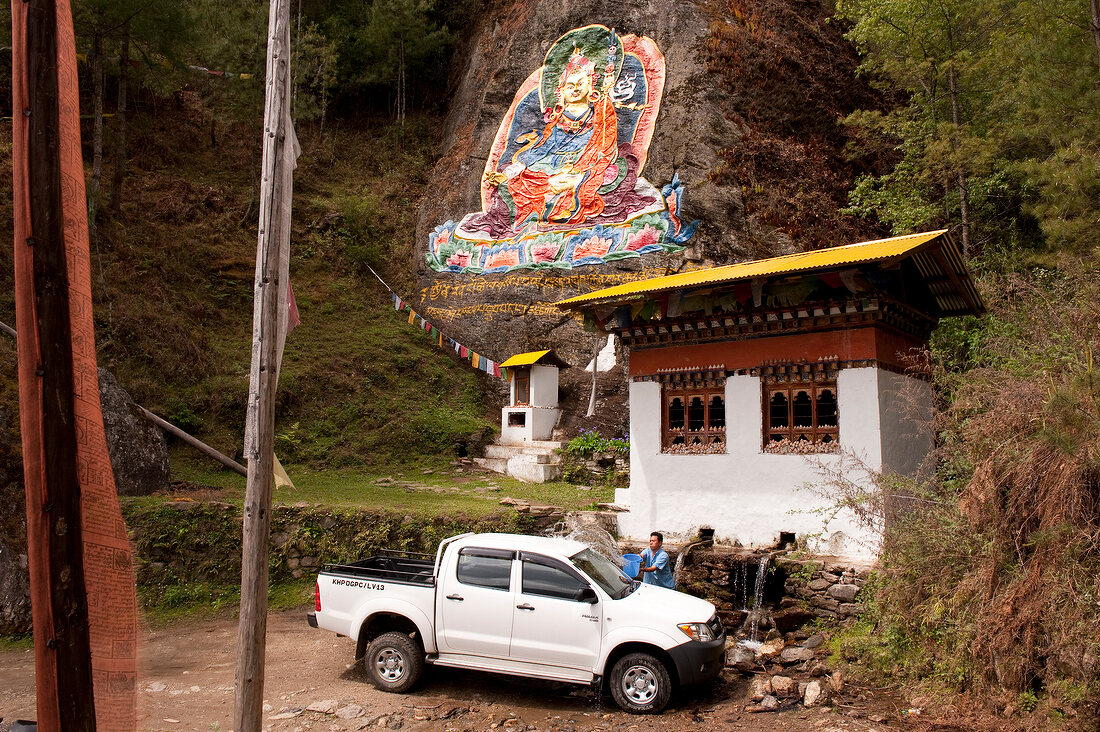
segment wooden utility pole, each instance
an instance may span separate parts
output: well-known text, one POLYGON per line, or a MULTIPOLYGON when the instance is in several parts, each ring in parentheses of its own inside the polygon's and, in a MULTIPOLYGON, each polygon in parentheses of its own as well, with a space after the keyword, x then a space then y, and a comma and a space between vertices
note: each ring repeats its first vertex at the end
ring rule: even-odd
POLYGON ((242 575, 234 724, 235 732, 257 732, 261 729, 264 674, 270 522, 274 476, 274 400, 287 324, 287 303, 292 174, 299 149, 290 118, 290 65, 289 0, 270 0, 266 91, 257 257, 254 293, 254 318, 250 388, 246 418, 245 455, 248 465, 242 541, 242 575))
POLYGON ((38 727, 44 730, 96 730, 87 601, 85 588, 80 489, 78 474, 73 383, 73 362, 60 148, 72 140, 61 140, 58 65, 58 10, 56 0, 31 0, 13 4, 13 100, 14 104, 15 252, 17 325, 28 337, 18 339, 20 407, 26 497, 28 548, 34 636, 38 727))

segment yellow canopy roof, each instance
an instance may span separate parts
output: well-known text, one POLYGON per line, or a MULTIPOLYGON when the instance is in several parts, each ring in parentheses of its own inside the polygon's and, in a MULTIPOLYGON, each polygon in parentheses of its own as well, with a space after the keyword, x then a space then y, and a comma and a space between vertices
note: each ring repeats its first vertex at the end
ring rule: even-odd
POLYGON ((549 349, 546 350, 537 351, 513 355, 504 362, 500 364, 500 368, 534 365, 540 363, 547 365, 555 365, 566 368, 570 365, 563 361, 549 349))
POLYGON ((669 291, 715 287, 738 281, 779 275, 818 271, 871 262, 892 262, 913 256, 922 277, 928 285, 944 315, 983 312, 984 308, 957 249, 946 229, 930 232, 859 243, 653 278, 618 285, 561 301, 555 304, 562 309, 584 309, 588 307, 642 299, 646 296, 669 291))

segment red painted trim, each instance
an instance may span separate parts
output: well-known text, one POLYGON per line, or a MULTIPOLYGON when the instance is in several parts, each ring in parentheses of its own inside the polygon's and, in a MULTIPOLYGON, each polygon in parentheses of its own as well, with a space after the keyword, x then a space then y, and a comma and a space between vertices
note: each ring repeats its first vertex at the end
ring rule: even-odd
POLYGON ((686 369, 692 367, 703 369, 718 365, 730 370, 755 368, 769 362, 815 362, 821 359, 846 361, 859 360, 872 360, 902 366, 898 353, 924 345, 919 340, 881 327, 869 327, 765 337, 746 340, 693 344, 680 344, 631 350, 629 372, 631 376, 652 375, 663 369, 686 369))

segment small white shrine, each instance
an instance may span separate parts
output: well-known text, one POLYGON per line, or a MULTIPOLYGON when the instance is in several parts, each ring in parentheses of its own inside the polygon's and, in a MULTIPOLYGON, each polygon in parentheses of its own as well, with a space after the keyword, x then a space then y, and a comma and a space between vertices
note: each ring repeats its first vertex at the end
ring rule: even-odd
POLYGON ((549 440, 556 425, 561 411, 558 406, 559 369, 569 367, 551 349, 514 355, 501 364, 501 368, 508 371, 510 387, 509 405, 502 409, 500 444, 513 445, 549 440))

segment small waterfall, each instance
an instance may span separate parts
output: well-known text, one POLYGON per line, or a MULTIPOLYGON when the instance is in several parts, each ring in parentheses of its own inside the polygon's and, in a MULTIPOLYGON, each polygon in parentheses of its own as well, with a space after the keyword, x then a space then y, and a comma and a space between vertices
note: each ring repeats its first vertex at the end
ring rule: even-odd
POLYGON ((766 553, 761 555, 755 582, 753 596, 753 607, 748 616, 749 624, 748 640, 752 642, 757 642, 758 621, 763 600, 763 592, 767 569, 770 558, 770 554, 766 553))
POLYGON ((738 608, 742 610, 749 610, 747 603, 748 594, 747 587, 747 570, 745 562, 739 562, 736 567, 736 571, 733 577, 731 597, 739 600, 738 608))
POLYGON ((690 543, 683 548, 678 554, 674 566, 673 574, 674 584, 678 585, 680 580, 680 576, 687 557, 694 550, 700 547, 713 545, 713 538, 708 537, 690 543))
POLYGON ((679 579, 687 552, 685 547, 677 556, 673 571, 673 575, 674 585, 679 584, 679 579))

